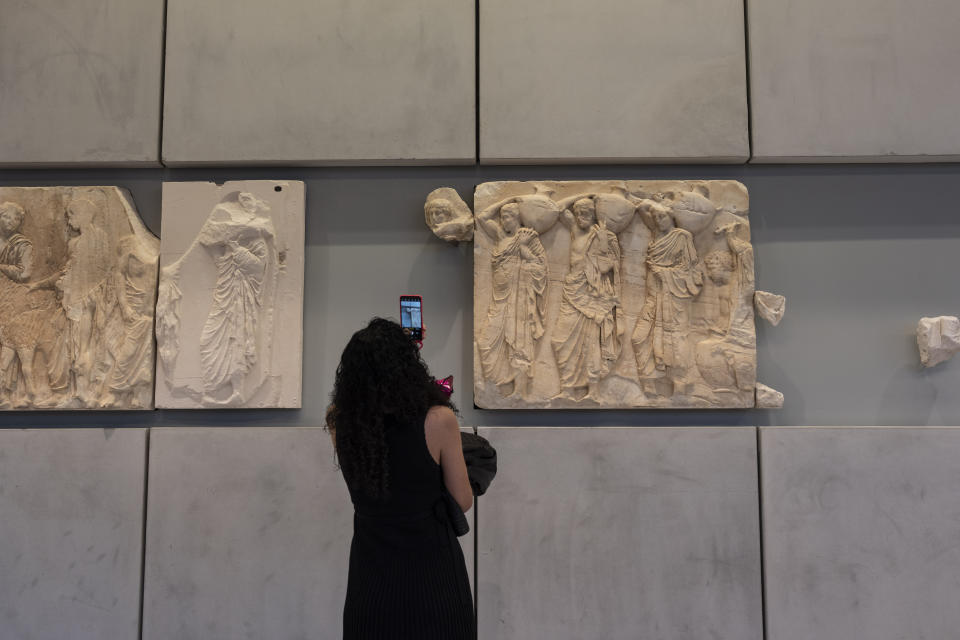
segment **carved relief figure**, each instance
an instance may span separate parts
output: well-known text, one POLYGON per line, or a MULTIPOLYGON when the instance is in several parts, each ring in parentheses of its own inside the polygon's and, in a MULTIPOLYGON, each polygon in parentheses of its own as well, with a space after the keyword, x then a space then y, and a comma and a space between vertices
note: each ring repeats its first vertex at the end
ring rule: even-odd
MULTIPOLYGON (((262 320, 263 298, 268 266, 274 266, 270 276, 276 277, 275 269, 277 254, 274 240, 275 234, 267 204, 248 192, 228 194, 212 211, 194 244, 206 250, 215 267, 216 283, 208 313, 200 338, 200 358, 206 402, 233 405, 243 400, 244 379, 258 360, 258 334, 262 320), (226 391, 225 399, 213 397, 219 391, 226 391)), ((182 260, 165 268, 165 276, 176 282, 182 260)))
POLYGON ((206 389, 213 392, 229 382, 232 392, 226 404, 241 399, 243 379, 256 362, 258 325, 261 318, 264 283, 268 262, 275 264, 274 232, 266 204, 248 193, 240 193, 237 203, 225 202, 215 208, 200 234, 199 241, 211 255, 217 268, 217 285, 209 315, 201 336, 201 358, 206 389))
POLYGON ((163 198, 164 224, 174 225, 180 232, 164 238, 164 258, 157 304, 157 341, 163 384, 157 387, 157 404, 162 407, 275 407, 300 405, 300 368, 302 301, 303 183, 294 182, 252 181, 217 185, 210 183, 165 183, 163 198))
MULTIPOLYGON (((31 277, 33 265, 33 243, 21 233, 26 213, 23 207, 13 202, 5 202, 0 205, 0 292, 2 296, 2 317, 0 321, 0 406, 7 407, 39 402, 45 406, 50 400, 38 397, 33 366, 35 353, 41 342, 42 310, 56 311, 56 302, 51 296, 31 295, 25 284, 31 277), (23 398, 21 402, 14 402, 10 399, 18 391, 18 386, 22 386, 23 398)), ((62 370, 60 377, 65 377, 62 370)))
POLYGON ((30 278, 33 261, 33 245, 27 238, 20 233, 25 215, 24 209, 18 204, 11 202, 0 203, 0 273, 14 282, 21 283, 25 282, 30 278))
POLYGON ((144 292, 155 290, 158 241, 142 226, 126 194, 113 187, 0 188, 18 196, 21 202, 0 204, 0 406, 8 408, 151 408, 153 383, 152 340, 152 304, 140 311, 147 330, 114 320, 121 315, 123 267, 115 259, 118 242, 133 249, 147 266, 139 278, 144 292), (123 376, 129 364, 118 358, 123 351, 137 350, 145 356, 137 375, 123 376), (30 231, 23 231, 29 221, 30 231))
POLYGON ((492 279, 492 298, 484 325, 477 340, 484 376, 495 383, 505 395, 515 394, 522 397, 527 394, 537 345, 544 332, 545 298, 548 273, 546 253, 535 230, 521 226, 519 205, 512 200, 485 208, 477 217, 477 221, 495 243, 491 259, 492 279))
POLYGON ((607 230, 605 221, 597 219, 595 201, 589 197, 575 197, 571 207, 564 201, 560 219, 570 231, 569 269, 564 279, 558 319, 551 342, 560 374, 561 393, 571 399, 581 400, 589 394, 591 386, 608 374, 619 356, 621 347, 617 311, 620 304, 621 285, 620 264, 621 256, 619 243, 615 234, 607 230))
POLYGON ((646 393, 655 395, 659 392, 655 385, 657 380, 664 379, 668 383, 667 396, 676 392, 687 393, 691 391, 687 372, 692 363, 692 351, 688 341, 693 298, 699 294, 703 283, 703 275, 691 232, 676 226, 670 211, 661 205, 653 204, 641 210, 641 214, 653 233, 653 239, 647 248, 646 265, 647 269, 645 301, 639 315, 632 338, 639 375, 646 393))
POLYGON ((116 402, 124 402, 131 406, 142 406, 143 398, 138 396, 137 390, 153 384, 154 366, 154 346, 153 335, 157 272, 157 256, 144 252, 133 235, 122 238, 119 244, 119 261, 116 286, 119 294, 118 305, 111 323, 111 337, 108 341, 113 362, 113 366, 107 378, 109 392, 116 402))
POLYGON ((63 275, 56 283, 67 318, 70 322, 70 344, 76 394, 86 406, 96 406, 106 374, 106 359, 102 357, 105 350, 105 334, 106 320, 115 296, 113 275, 116 264, 109 259, 113 252, 97 215, 98 207, 86 198, 72 200, 67 209, 67 221, 73 235, 68 241, 69 260, 63 275))

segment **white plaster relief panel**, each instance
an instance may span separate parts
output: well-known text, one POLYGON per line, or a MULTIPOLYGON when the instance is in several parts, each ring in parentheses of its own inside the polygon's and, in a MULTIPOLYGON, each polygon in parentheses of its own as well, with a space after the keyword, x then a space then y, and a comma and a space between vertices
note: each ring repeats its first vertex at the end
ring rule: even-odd
POLYGON ((957 106, 960 102, 960 4, 953 0, 926 0, 922 3, 891 0, 765 0, 748 3, 753 160, 757 162, 829 162, 860 161, 889 162, 955 160, 960 158, 960 129, 957 125, 957 106))
POLYGON ((160 282, 157 307, 157 406, 167 408, 237 407, 254 408, 299 408, 301 404, 304 219, 305 193, 302 181, 244 181, 219 184, 205 182, 163 183, 163 223, 160 282))
POLYGON ((142 545, 145 489, 146 435, 145 429, 0 429, 0 628, 2 640, 135 640, 139 634, 142 545))
POLYGON ((15 0, 3 3, 0 28, 0 166, 101 165, 157 165, 159 148, 164 2, 155 0, 48 0, 33 2, 15 0))
POLYGON ((481 428, 477 431, 497 448, 500 470, 486 494, 478 499, 478 636, 486 640, 549 639, 554 640, 658 640, 662 639, 759 640, 763 638, 756 433, 752 427, 664 428, 575 428, 481 428))
POLYGON ((471 0, 420 0, 414 3, 386 3, 375 0, 278 0, 269 3, 226 0, 168 0, 163 156, 166 164, 226 163, 245 164, 279 163, 315 165, 353 163, 376 164, 474 163, 475 159, 475 3, 471 0))
POLYGON ((480 18, 480 155, 482 163, 676 161, 744 162, 749 156, 743 0, 649 0, 634 2, 627 0, 556 0, 549 3, 507 0, 485 0, 479 4, 480 18))
POLYGON ((597 181, 589 182, 495 182, 478 185, 475 195, 474 310, 474 402, 482 408, 625 408, 629 407, 718 408, 753 408, 756 376, 756 345, 753 304, 754 272, 746 187, 736 181, 597 181))
POLYGON ((153 409, 154 361, 153 331, 159 240, 143 226, 128 192, 116 187, 0 187, 0 409, 153 409))

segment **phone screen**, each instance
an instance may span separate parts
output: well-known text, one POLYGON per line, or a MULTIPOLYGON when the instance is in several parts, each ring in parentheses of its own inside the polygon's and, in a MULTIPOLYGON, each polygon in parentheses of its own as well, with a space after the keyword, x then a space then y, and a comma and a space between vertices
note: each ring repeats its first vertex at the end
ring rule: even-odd
POLYGON ((400 304, 401 326, 404 328, 409 329, 412 337, 417 340, 422 339, 422 299, 420 296, 408 295, 400 296, 400 304))

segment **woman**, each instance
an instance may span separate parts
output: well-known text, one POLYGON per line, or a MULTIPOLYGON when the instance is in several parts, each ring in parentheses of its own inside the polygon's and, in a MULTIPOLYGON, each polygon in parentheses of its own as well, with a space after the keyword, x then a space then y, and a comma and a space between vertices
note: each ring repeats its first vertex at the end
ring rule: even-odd
POLYGON ((367 327, 354 334, 342 354, 327 420, 339 463, 355 507, 354 527, 344 618, 344 640, 415 638, 419 640, 466 640, 474 638, 472 599, 463 555, 447 515, 444 491, 448 492, 465 512, 472 506, 472 493, 462 452, 458 423, 447 395, 429 374, 416 346, 397 323, 376 317, 367 327))

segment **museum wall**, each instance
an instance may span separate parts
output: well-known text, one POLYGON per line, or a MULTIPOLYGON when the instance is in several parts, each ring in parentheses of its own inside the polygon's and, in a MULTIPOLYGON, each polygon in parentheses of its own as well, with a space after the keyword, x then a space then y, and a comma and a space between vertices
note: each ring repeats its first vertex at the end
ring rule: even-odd
POLYGON ((960 12, 951 0, 934 0, 923 11, 889 0, 858 11, 854 0, 740 2, 736 0, 556 2, 547 13, 535 2, 429 0, 393 6, 361 1, 248 3, 241 11, 226 2, 149 1, 82 0, 46 10, 21 4, 0 25, 0 187, 113 185, 128 189, 147 229, 163 237, 162 191, 167 181, 301 180, 306 188, 301 409, 0 411, 0 610, 0 638, 338 637, 352 512, 323 424, 340 352, 353 331, 375 316, 397 317, 400 294, 423 295, 424 357, 437 377, 452 375, 462 425, 489 437, 500 453, 500 475, 470 515, 474 531, 462 540, 472 577, 481 638, 853 638, 950 637, 957 625, 960 458, 960 361, 921 367, 915 334, 918 318, 960 312, 957 102, 960 12), (485 410, 474 406, 474 245, 441 242, 424 223, 424 198, 439 186, 453 187, 470 204, 476 185, 494 180, 739 180, 748 190, 757 288, 787 296, 787 313, 777 328, 757 319, 757 380, 785 393, 783 409, 485 410))
POLYGON ((257 179, 303 179, 307 189, 304 299, 303 402, 302 410, 106 412, 1 412, 3 427, 203 425, 320 425, 340 353, 351 333, 374 315, 398 317, 398 295, 415 292, 424 296, 425 356, 435 376, 455 375, 455 398, 464 424, 486 426, 639 425, 953 425, 960 414, 960 369, 952 361, 927 370, 919 365, 914 332, 919 316, 954 315, 959 286, 950 262, 960 249, 960 227, 955 200, 960 165, 621 166, 221 169, 7 170, 0 173, 0 185, 114 184, 128 188, 149 230, 161 234, 160 198, 162 181, 257 179), (485 411, 472 408, 472 245, 450 246, 435 238, 423 222, 424 196, 439 185, 452 185, 470 203, 475 184, 493 180, 612 178, 693 178, 739 179, 749 188, 758 288, 787 295, 787 313, 778 328, 758 321, 758 379, 786 394, 782 411, 485 411))

